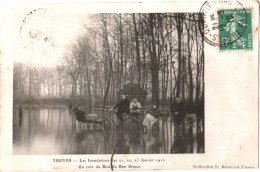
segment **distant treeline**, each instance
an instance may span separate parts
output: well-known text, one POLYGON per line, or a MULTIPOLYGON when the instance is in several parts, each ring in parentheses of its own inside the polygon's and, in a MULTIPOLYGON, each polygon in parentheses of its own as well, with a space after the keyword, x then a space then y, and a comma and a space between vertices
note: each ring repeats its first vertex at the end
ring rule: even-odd
POLYGON ((65 103, 63 104, 68 104, 70 103, 70 99, 55 98, 43 99, 27 98, 25 99, 14 99, 14 103, 17 104, 61 104, 65 103))

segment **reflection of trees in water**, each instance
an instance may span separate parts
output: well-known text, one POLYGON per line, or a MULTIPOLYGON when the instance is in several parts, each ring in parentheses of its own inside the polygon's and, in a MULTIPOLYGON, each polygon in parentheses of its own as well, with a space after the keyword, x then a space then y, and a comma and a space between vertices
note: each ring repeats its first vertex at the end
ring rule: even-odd
POLYGON ((145 150, 144 153, 148 154, 159 153, 160 148, 159 146, 159 142, 157 138, 158 137, 153 136, 152 132, 154 131, 148 131, 147 133, 143 135, 144 143, 145 147, 144 145, 145 150))
POLYGON ((185 152, 184 137, 182 131, 182 126, 178 125, 177 125, 175 126, 174 127, 174 132, 173 132, 175 137, 174 138, 173 145, 172 143, 171 151, 169 152, 174 153, 183 153, 185 152))
POLYGON ((130 120, 124 126, 124 130, 115 126, 117 125, 111 125, 107 128, 103 125, 96 125, 88 124, 79 131, 76 129, 80 124, 76 122, 74 114, 70 112, 65 108, 22 108, 22 111, 18 108, 14 108, 13 134, 14 154, 94 154, 129 153, 135 154, 162 153, 189 153, 204 152, 204 138, 203 134, 194 135, 194 127, 190 126, 185 128, 173 125, 172 121, 170 116, 161 117, 159 121, 158 128, 155 127, 147 133, 143 133, 141 126, 130 120))
POLYGON ((117 133, 117 140, 116 144, 114 148, 115 149, 115 153, 120 154, 118 153, 123 154, 128 154, 130 149, 129 147, 130 146, 126 144, 126 138, 124 134, 122 132, 118 131, 117 130, 118 135, 117 133))
POLYGON ((184 145, 183 138, 179 136, 180 137, 176 137, 171 149, 171 153, 184 153, 185 151, 184 145))
POLYGON ((83 131, 79 133, 77 133, 75 141, 77 146, 77 154, 96 154, 102 152, 107 153, 103 151, 106 146, 106 142, 105 138, 102 133, 102 131, 93 130, 95 131, 93 131, 89 130, 87 131, 83 131))
MULTIPOLYGON (((110 153, 125 154, 130 154, 128 153, 135 154, 139 154, 144 152, 142 136, 142 129, 139 124, 130 122, 125 123, 123 129, 122 127, 118 127, 114 125, 111 125, 110 128, 105 128, 101 127, 102 129, 103 130, 99 130, 103 137, 105 141, 105 143, 99 142, 96 143, 96 148, 99 144, 103 149, 99 151, 96 152, 99 153, 107 153, 112 154, 110 153)), ((88 130, 84 132, 86 133, 92 132, 94 133, 91 129, 86 129, 88 130)), ((92 130, 95 129, 93 127, 92 130)), ((85 139, 89 139, 91 138, 87 138, 85 139)))
POLYGON ((129 123, 129 127, 128 127, 124 130, 126 131, 125 135, 126 141, 126 145, 129 146, 129 151, 130 153, 139 154, 143 153, 142 144, 143 146, 142 137, 142 126, 134 122, 135 123, 129 123))
POLYGON ((58 153, 73 153, 73 144, 71 144, 71 139, 73 140, 72 124, 71 117, 68 113, 67 109, 63 108, 42 108, 37 107, 33 108, 22 108, 22 118, 21 116, 21 112, 19 117, 17 119, 17 114, 21 110, 14 109, 14 124, 16 124, 18 120, 20 124, 19 127, 14 127, 14 131, 16 137, 14 137, 14 144, 16 144, 19 149, 17 153, 21 152, 27 154, 36 154, 34 153, 46 154, 55 152, 58 153), (43 138, 45 138, 46 145, 43 146, 47 147, 49 144, 49 150, 46 152, 41 152, 39 147, 42 145, 34 146, 43 138), (61 152, 56 152, 57 148, 61 152), (51 144, 54 147, 50 147, 51 144))
POLYGON ((159 126, 160 130, 159 131, 159 140, 160 140, 162 144, 161 143, 160 153, 199 153, 204 152, 204 140, 203 133, 199 132, 197 132, 197 126, 195 125, 188 125, 184 126, 183 124, 181 125, 174 125, 172 121, 172 116, 166 116, 168 117, 163 117, 161 121, 160 119, 159 126))
POLYGON ((100 127, 87 127, 93 125, 91 124, 86 124, 85 129, 77 133, 75 141, 77 144, 77 153, 82 154, 91 154, 96 153, 94 154, 102 153, 106 154, 106 153, 110 154, 113 153, 121 154, 138 153, 142 153, 141 143, 141 133, 142 131, 138 125, 132 124, 125 126, 123 131, 122 128, 114 126, 113 124, 110 129, 100 129, 100 127))

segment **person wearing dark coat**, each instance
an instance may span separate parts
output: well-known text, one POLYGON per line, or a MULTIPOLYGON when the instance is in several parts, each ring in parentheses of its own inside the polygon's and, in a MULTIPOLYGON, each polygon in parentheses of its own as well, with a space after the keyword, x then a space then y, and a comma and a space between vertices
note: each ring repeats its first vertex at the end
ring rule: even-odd
POLYGON ((77 108, 75 108, 76 119, 80 122, 87 122, 87 119, 85 115, 86 114, 88 113, 84 112, 80 106, 79 105, 77 108))
POLYGON ((178 96, 177 98, 176 96, 175 102, 171 105, 170 110, 173 116, 174 122, 174 123, 178 125, 181 124, 181 123, 183 119, 185 114, 183 104, 178 96))
POLYGON ((127 99, 125 94, 121 94, 121 100, 118 104, 113 107, 113 110, 117 109, 117 110, 116 114, 118 118, 122 121, 123 121, 123 117, 122 114, 127 113, 128 113, 130 112, 129 108, 130 104, 129 105, 129 100, 127 99))

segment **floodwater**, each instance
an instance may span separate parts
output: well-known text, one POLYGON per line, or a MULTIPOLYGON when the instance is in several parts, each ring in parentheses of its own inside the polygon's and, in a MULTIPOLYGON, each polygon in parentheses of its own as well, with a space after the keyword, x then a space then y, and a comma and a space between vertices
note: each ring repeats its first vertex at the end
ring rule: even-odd
POLYGON ((132 120, 128 120, 122 127, 118 127, 112 122, 117 120, 114 114, 112 118, 114 120, 106 123, 106 125, 80 124, 76 121, 74 113, 66 107, 36 107, 32 108, 14 108, 13 125, 13 154, 31 154, 35 155, 38 154, 42 155, 51 154, 110 154, 114 153, 119 154, 151 154, 190 153, 204 153, 204 139, 203 128, 201 124, 180 126, 173 125, 171 116, 165 116, 161 117, 157 125, 152 128, 145 129, 138 123, 132 120))

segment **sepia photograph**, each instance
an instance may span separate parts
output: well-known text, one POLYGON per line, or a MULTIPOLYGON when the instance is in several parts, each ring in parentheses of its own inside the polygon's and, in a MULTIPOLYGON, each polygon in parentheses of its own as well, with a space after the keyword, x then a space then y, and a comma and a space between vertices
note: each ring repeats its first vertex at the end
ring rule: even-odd
POLYGON ((32 11, 24 18, 19 31, 21 44, 24 50, 20 57, 14 60, 13 69, 13 155, 82 154, 188 154, 205 153, 204 142, 204 31, 204 21, 202 13, 102 13, 78 15, 50 15, 46 9, 40 8, 32 11))
POLYGON ((238 0, 180 1, 173 0, 148 2, 131 1, 125 2, 66 2, 62 1, 56 2, 0 3, 0 97, 0 171, 128 171, 193 170, 259 169, 259 3, 254 0, 242 1, 238 0))

